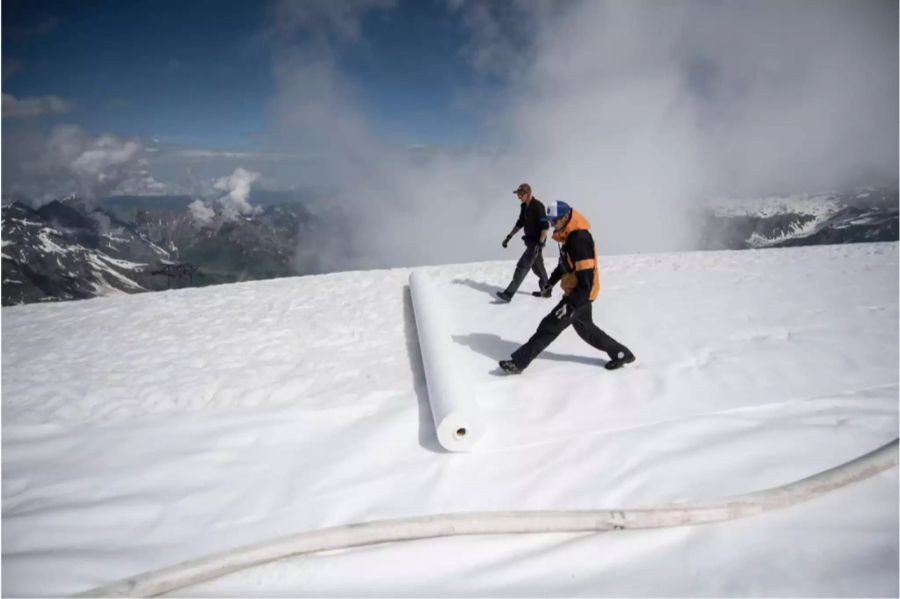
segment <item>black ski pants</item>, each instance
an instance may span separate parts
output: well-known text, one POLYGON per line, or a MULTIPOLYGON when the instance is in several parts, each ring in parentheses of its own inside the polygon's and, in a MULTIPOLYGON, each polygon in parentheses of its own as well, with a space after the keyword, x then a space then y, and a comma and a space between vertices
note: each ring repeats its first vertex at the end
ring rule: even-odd
POLYGON ((549 279, 544 264, 542 253, 542 247, 537 243, 527 244, 525 250, 517 263, 512 280, 505 290, 510 296, 515 294, 530 270, 539 278, 539 283, 540 289, 547 285, 549 279))
POLYGON ((571 312, 561 319, 557 318, 556 312, 568 300, 564 299, 540 322, 537 330, 529 340, 512 354, 512 359, 520 369, 525 369, 531 362, 535 358, 571 324, 576 332, 585 342, 599 350, 605 352, 612 358, 619 352, 628 352, 627 348, 595 325, 592 320, 592 303, 588 302, 571 312))

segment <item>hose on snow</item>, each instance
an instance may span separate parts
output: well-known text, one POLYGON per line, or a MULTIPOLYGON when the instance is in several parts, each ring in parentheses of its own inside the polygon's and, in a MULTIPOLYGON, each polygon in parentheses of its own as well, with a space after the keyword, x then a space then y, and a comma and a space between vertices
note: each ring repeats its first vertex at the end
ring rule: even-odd
POLYGON ((514 511, 455 513, 367 522, 305 532, 196 559, 130 577, 81 593, 80 597, 144 597, 155 596, 224 576, 243 569, 290 557, 319 552, 398 541, 462 535, 586 532, 670 527, 718 522, 760 514, 764 512, 790 506, 873 476, 898 464, 898 438, 882 447, 841 465, 789 484, 752 493, 697 504, 675 504, 657 508, 561 511, 514 511))

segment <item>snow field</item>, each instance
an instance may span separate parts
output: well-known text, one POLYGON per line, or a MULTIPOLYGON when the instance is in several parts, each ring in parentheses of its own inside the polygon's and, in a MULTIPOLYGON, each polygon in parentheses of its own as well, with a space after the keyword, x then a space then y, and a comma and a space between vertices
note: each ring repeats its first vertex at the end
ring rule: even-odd
MULTIPOLYGON (((594 306, 594 322, 635 351, 639 362, 614 373, 601 368, 605 359, 568 330, 519 377, 498 375, 495 364, 528 338, 555 302, 530 296, 532 277, 508 306, 491 299, 513 273, 511 261, 425 268, 445 291, 456 364, 479 403, 487 432, 472 454, 446 454, 435 441, 405 269, 346 273, 3 309, 3 594, 60 596, 194 557, 305 530, 376 519, 461 511, 638 507, 734 495, 791 482, 862 454, 896 437, 898 425, 898 243, 765 250, 600 257, 601 293, 594 306)), ((897 470, 808 503, 753 519, 691 528, 592 535, 441 539, 367 548, 269 564, 186 590, 193 595, 807 595, 897 595, 897 470)))

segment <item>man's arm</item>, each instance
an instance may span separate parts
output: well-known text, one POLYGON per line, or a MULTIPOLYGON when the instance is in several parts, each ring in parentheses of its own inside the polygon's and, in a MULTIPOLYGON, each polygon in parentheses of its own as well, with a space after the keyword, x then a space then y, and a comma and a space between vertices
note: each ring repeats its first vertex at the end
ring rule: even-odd
POLYGON ((525 219, 527 208, 527 206, 523 204, 520 208, 520 212, 516 222, 513 228, 509 233, 508 238, 510 238, 517 234, 525 225, 525 219))
POLYGON ((546 240, 548 235, 549 227, 549 223, 543 220, 546 216, 546 211, 542 203, 538 208, 538 212, 537 216, 540 227, 539 245, 542 247, 546 244, 546 240))
POLYGON ((569 236, 567 245, 570 256, 575 265, 575 272, 577 283, 569 297, 571 302, 575 306, 583 305, 589 301, 590 295, 594 280, 595 260, 593 238, 587 231, 577 231, 569 236))
POLYGON ((509 242, 512 238, 521 228, 520 226, 516 225, 504 239, 502 243, 502 247, 506 248, 509 242))
POLYGON ((523 203, 520 208, 520 212, 517 220, 513 228, 503 241, 501 245, 505 248, 507 247, 508 243, 512 238, 515 235, 523 228, 525 215, 527 206, 523 203))
POLYGON ((551 274, 548 280, 548 282, 544 289, 549 289, 555 286, 559 281, 563 273, 561 266, 558 264, 557 266, 551 274))

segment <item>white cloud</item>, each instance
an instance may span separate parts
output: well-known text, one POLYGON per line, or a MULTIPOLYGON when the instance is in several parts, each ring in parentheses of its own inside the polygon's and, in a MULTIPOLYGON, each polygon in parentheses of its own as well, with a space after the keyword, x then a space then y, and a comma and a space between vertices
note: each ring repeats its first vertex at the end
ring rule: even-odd
POLYGON ((201 200, 195 200, 189 205, 189 209, 194 219, 201 224, 205 225, 211 223, 215 215, 215 211, 201 200))
POLYGON ((104 135, 89 142, 88 147, 81 150, 79 154, 70 164, 71 170, 81 177, 96 177, 100 179, 108 178, 110 170, 133 161, 141 148, 139 142, 128 140, 121 140, 109 135, 104 135))
MULTIPOLYGON (((173 154, 179 159, 208 161, 223 160, 243 160, 268 161, 282 161, 287 160, 292 161, 303 160, 308 157, 295 153, 265 152, 242 152, 226 150, 220 150, 192 148, 174 150, 173 154)), ((159 151, 159 148, 152 148, 153 151, 159 151)), ((145 148, 145 152, 151 150, 151 148, 145 148)))
POLYGON ((363 18, 371 11, 390 8, 396 4, 396 0, 306 0, 299 2, 295 0, 278 0, 271 5, 271 34, 282 39, 292 39, 299 32, 321 36, 320 42, 327 39, 344 40, 355 40, 359 38, 363 18))
POLYGON ((879 172, 896 180, 897 148, 897 99, 896 6, 871 2, 713 3, 587 2, 572 4, 566 12, 542 18, 535 40, 535 60, 525 74, 509 82, 508 138, 520 149, 515 156, 530 177, 593 217, 601 244, 609 251, 655 250, 690 246, 692 239, 690 208, 712 193, 742 194, 805 191, 854 185, 879 172))
POLYGON ((183 149, 176 152, 179 157, 190 159, 243 159, 254 158, 257 154, 246 152, 238 152, 217 150, 195 149, 183 149))
POLYGON ((156 179, 147 170, 136 170, 132 175, 124 179, 114 188, 110 191, 110 195, 131 195, 138 196, 163 195, 171 191, 170 186, 156 179))
POLYGON ((21 195, 35 201, 44 201, 72 194, 90 198, 121 194, 150 195, 165 193, 168 187, 154 178, 148 170, 141 142, 108 135, 96 137, 73 125, 59 125, 46 132, 34 129, 3 128, 3 192, 21 195))
POLYGON ((3 93, 2 98, 2 117, 7 118, 31 118, 49 114, 60 114, 70 112, 73 107, 73 103, 58 96, 50 95, 37 97, 17 98, 10 94, 3 93))
POLYGON ((239 215, 250 215, 258 212, 258 208, 251 205, 248 200, 252 183, 259 178, 260 173, 249 171, 239 167, 235 169, 231 175, 217 179, 213 184, 214 190, 227 192, 216 200, 225 218, 232 219, 239 215))
POLYGON ((497 151, 408 152, 380 141, 353 84, 341 72, 337 55, 352 36, 330 38, 316 46, 282 43, 273 53, 276 86, 274 139, 280 146, 318 155, 318 162, 297 167, 297 180, 329 181, 348 220, 348 231, 367 253, 346 258, 337 268, 457 261, 511 256, 499 249, 499 241, 512 225, 518 205, 509 190, 521 181, 531 182, 541 200, 565 199, 591 219, 602 253, 693 248, 692 209, 709 195, 807 191, 886 179, 897 184, 897 100, 896 4, 865 0, 852 3, 826 0, 659 3, 584 1, 486 3, 451 0, 447 12, 468 27, 471 36, 460 49, 478 73, 487 73, 502 85, 484 104, 484 131, 491 133, 486 143, 497 151), (452 221, 455 214, 478 214, 478 218, 452 221))
POLYGON ((514 79, 532 60, 534 48, 530 43, 530 37, 536 32, 539 21, 562 8, 556 0, 510 0, 502 2, 486 2, 479 0, 448 0, 447 4, 451 14, 458 15, 472 37, 460 48, 460 52, 477 71, 514 79))
POLYGON ((250 204, 249 197, 253 183, 260 177, 260 173, 238 167, 229 175, 195 185, 195 193, 206 196, 207 200, 195 200, 189 205, 189 209, 194 219, 199 223, 205 225, 212 223, 217 214, 227 220, 232 220, 240 216, 249 216, 259 212, 260 208, 250 204))

